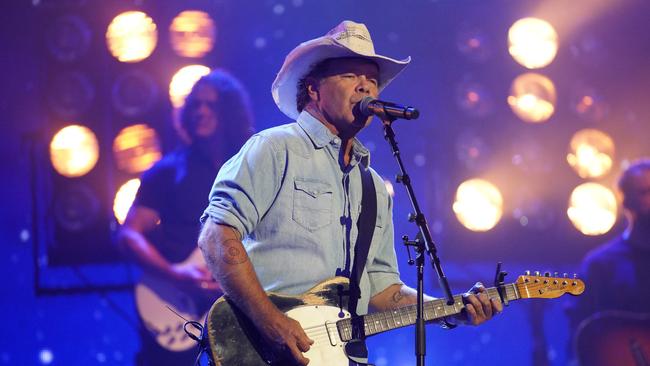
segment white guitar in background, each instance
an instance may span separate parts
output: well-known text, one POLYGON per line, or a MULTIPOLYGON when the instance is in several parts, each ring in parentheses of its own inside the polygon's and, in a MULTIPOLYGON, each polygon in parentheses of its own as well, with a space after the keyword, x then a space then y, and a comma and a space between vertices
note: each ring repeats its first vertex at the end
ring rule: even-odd
MULTIPOLYGON (((136 307, 144 325, 160 346, 170 351, 180 352, 196 347, 196 342, 187 335, 183 328, 185 321, 174 312, 189 320, 193 320, 203 323, 209 307, 221 293, 216 292, 212 298, 191 292, 178 284, 145 271, 135 287, 135 297, 136 307)), ((181 265, 193 264, 202 267, 206 267, 202 254, 197 247, 181 265)))

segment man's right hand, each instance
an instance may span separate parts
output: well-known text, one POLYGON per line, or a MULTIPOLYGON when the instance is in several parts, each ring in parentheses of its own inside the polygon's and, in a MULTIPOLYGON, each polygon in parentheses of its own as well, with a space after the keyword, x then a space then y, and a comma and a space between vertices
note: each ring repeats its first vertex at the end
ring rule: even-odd
POLYGON ((309 338, 298 321, 294 320, 278 310, 271 315, 265 323, 259 328, 268 341, 270 341, 277 350, 284 352, 290 352, 292 356, 298 365, 308 365, 309 359, 304 356, 302 352, 307 352, 314 341, 309 338))
POLYGON ((175 264, 171 266, 172 280, 179 284, 188 288, 189 290, 200 293, 204 293, 207 295, 214 296, 216 292, 220 292, 221 290, 218 282, 213 278, 211 273, 206 267, 191 263, 186 264, 175 264))

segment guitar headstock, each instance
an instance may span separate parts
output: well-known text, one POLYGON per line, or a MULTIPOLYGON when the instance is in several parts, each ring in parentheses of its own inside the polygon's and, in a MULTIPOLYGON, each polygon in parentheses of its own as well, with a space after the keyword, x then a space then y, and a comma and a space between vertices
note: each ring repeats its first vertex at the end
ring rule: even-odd
POLYGON ((572 295, 579 295, 583 293, 585 288, 584 282, 576 277, 568 278, 565 273, 564 277, 551 277, 548 272, 544 275, 540 275, 537 271, 535 275, 531 275, 527 272, 525 275, 519 276, 515 284, 519 293, 521 298, 556 298, 568 293, 572 295))

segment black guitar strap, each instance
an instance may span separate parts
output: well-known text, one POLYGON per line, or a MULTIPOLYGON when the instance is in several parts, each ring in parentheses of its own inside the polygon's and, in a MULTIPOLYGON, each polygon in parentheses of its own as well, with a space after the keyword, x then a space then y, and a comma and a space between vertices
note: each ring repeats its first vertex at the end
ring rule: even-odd
POLYGON ((352 340, 346 344, 346 353, 349 359, 349 365, 366 365, 368 354, 365 342, 365 332, 363 322, 363 318, 358 316, 356 310, 359 298, 361 297, 360 282, 361 278, 367 259, 376 223, 377 215, 377 205, 376 192, 372 176, 370 169, 359 166, 362 184, 362 193, 361 210, 357 224, 358 230, 358 235, 355 247, 354 261, 350 276, 349 296, 348 309, 351 314, 352 336, 352 340))
POLYGON ((377 213, 377 205, 376 192, 371 172, 369 168, 364 169, 362 166, 359 166, 362 184, 362 189, 361 212, 357 223, 358 231, 358 235, 355 247, 354 263, 353 264, 350 277, 350 293, 348 309, 353 316, 356 316, 356 310, 358 299, 362 296, 359 285, 366 262, 376 223, 377 213))

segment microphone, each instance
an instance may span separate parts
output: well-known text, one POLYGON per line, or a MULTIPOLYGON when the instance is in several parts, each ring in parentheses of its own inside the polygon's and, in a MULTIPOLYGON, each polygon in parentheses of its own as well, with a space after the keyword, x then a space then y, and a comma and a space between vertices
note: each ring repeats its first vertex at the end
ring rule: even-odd
POLYGON ((376 115, 380 117, 390 117, 409 120, 412 119, 417 119, 419 116, 419 112, 416 108, 409 106, 403 106, 390 102, 382 101, 369 97, 364 97, 359 103, 359 111, 365 116, 376 115))

